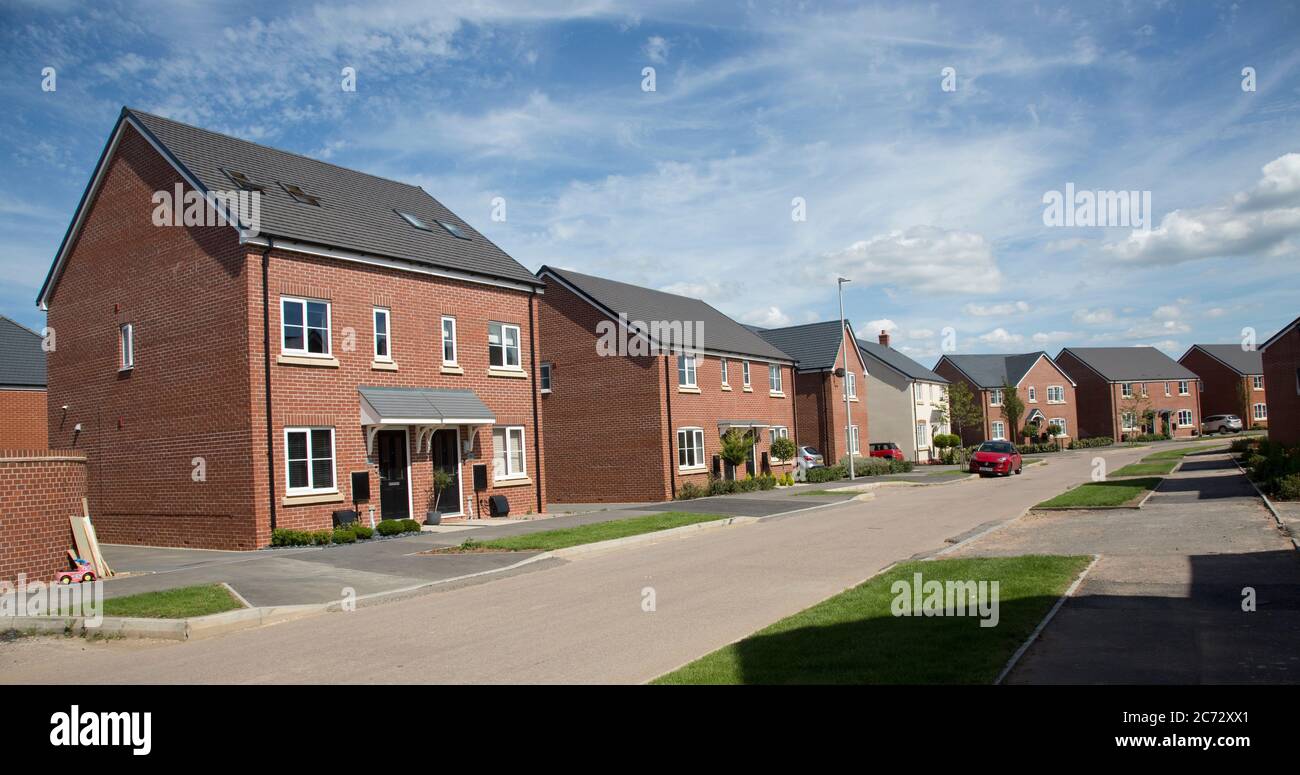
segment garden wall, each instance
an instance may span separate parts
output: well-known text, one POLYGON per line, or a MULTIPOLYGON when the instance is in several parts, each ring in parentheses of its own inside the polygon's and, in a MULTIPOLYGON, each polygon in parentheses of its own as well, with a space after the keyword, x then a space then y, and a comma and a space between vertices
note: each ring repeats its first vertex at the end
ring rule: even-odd
POLYGON ((0 450, 0 580, 14 582, 19 574, 25 574, 28 581, 53 581, 55 572, 70 567, 66 552, 74 546, 68 516, 82 513, 82 499, 86 493, 86 459, 81 453, 61 450, 0 450))

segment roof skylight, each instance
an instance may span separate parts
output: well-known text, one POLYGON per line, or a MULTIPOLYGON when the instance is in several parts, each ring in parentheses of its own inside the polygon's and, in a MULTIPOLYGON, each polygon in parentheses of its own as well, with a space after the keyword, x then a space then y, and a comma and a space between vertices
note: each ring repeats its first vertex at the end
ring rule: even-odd
POLYGON ((465 232, 455 225, 442 220, 436 220, 437 223, 456 238, 464 240, 469 240, 470 238, 465 232))
POLYGON ((308 194, 297 185, 280 182, 281 187, 296 201, 316 206, 320 206, 320 199, 314 195, 308 194))
POLYGON ((431 231, 431 228, 416 216, 410 213, 398 210, 393 210, 412 226, 418 229, 426 231, 431 231))
POLYGON ((265 187, 252 181, 243 173, 222 168, 222 170, 238 188, 248 191, 263 191, 265 187))

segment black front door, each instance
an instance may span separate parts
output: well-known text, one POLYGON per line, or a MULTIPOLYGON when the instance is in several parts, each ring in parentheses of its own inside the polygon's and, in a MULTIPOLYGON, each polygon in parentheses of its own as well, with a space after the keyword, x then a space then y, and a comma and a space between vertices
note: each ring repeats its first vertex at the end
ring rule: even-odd
POLYGON ((756 476, 755 455, 755 448, 757 435, 757 431, 751 430, 747 434, 750 438, 750 444, 745 465, 747 474, 751 477, 756 476))
POLYGON ((410 519, 409 492, 409 483, 407 475, 407 436, 405 431, 397 430, 382 430, 377 435, 375 442, 378 454, 381 517, 385 519, 410 519))
POLYGON ((452 476, 452 482, 448 487, 440 492, 436 509, 443 514, 456 514, 461 511, 460 498, 458 443, 458 432, 453 429, 443 429, 435 432, 432 441, 432 466, 446 471, 452 476))

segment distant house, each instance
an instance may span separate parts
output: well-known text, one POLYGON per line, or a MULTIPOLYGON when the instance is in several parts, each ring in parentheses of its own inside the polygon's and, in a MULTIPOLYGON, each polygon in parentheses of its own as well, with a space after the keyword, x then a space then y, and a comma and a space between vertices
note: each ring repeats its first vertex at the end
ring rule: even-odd
POLYGON ((843 459, 851 448, 855 454, 864 454, 866 439, 871 438, 869 428, 870 408, 869 371, 857 347, 851 326, 846 323, 843 330, 837 320, 773 329, 750 328, 769 343, 796 359, 795 378, 795 409, 799 431, 798 444, 814 446, 828 463, 843 459), (842 370, 843 376, 837 376, 837 370, 842 370))
POLYGON ((1019 354, 990 354, 944 355, 934 367, 936 372, 954 382, 963 381, 970 388, 982 413, 981 426, 962 428, 963 444, 969 445, 992 439, 1021 440, 1016 428, 1011 427, 1005 413, 1004 392, 1007 386, 1015 388, 1025 410, 1018 421, 1022 429, 1028 424, 1037 423, 1043 431, 1050 425, 1060 429, 1058 439, 1080 438, 1076 383, 1057 363, 1043 351, 1019 354))
POLYGON ((872 419, 870 443, 895 442, 910 461, 923 462, 937 458, 932 442, 935 435, 951 432, 947 412, 949 380, 933 371, 922 366, 890 346, 890 334, 881 330, 876 343, 860 339, 857 343, 867 365, 867 410, 872 419))
POLYGON ((1191 370, 1202 380, 1201 409, 1205 417, 1223 414, 1234 414, 1240 417, 1244 427, 1261 426, 1266 427, 1268 423, 1268 411, 1262 355, 1257 349, 1247 350, 1238 344, 1195 344, 1179 359, 1179 363, 1191 370))
POLYGON ((1118 440, 1126 436, 1144 433, 1166 433, 1172 436, 1183 437, 1198 435, 1201 416, 1199 376, 1154 347, 1075 347, 1063 349, 1055 360, 1077 384, 1079 428, 1079 437, 1108 436, 1118 440))
POLYGON ((794 461, 773 459, 770 445, 776 437, 798 438, 793 401, 794 358, 701 300, 544 265, 537 274, 547 285, 539 306, 539 356, 542 367, 542 414, 546 427, 547 487, 553 502, 632 502, 672 500, 684 483, 706 486, 709 475, 722 476, 728 473, 719 458, 721 436, 734 428, 749 436, 749 458, 737 475, 789 471, 794 461))
POLYGON ((0 449, 43 449, 47 447, 46 364, 41 335, 5 317, 0 316, 0 449))
POLYGON ((1269 387, 1267 401, 1267 411, 1269 419, 1268 431, 1270 440, 1289 445, 1300 445, 1300 317, 1277 332, 1260 347, 1265 382, 1269 387))

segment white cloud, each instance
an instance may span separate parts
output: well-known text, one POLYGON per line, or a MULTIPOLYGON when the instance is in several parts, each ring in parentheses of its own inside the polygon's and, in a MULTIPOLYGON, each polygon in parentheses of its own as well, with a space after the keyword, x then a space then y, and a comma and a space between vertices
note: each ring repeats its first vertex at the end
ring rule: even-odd
POLYGON ((1114 322, 1115 318, 1114 312, 1109 308, 1085 309, 1074 310, 1073 319, 1076 323, 1087 325, 1101 325, 1114 322))
POLYGON ((1065 331, 1049 331, 1047 332, 1037 332, 1032 335, 1032 341, 1039 345, 1063 342, 1076 338, 1076 333, 1065 331))
POLYGON ((1027 313, 1031 308, 1027 302, 1023 301, 995 303, 986 305, 971 303, 965 305, 964 310, 966 314, 978 317, 999 316, 1004 316, 1027 313))
POLYGON ((982 235, 932 226, 915 226, 906 230, 894 231, 852 244, 848 248, 825 256, 824 263, 832 271, 849 277, 859 284, 896 287, 931 293, 994 293, 1000 288, 1002 277, 990 248, 982 235))
POLYGON ((866 322, 862 330, 866 336, 875 336, 882 330, 892 333, 898 329, 898 325, 891 319, 886 318, 884 319, 879 319, 866 322))
POLYGON ((998 327, 976 338, 983 343, 1001 346, 1013 345, 1022 343, 1024 339, 1023 335, 1010 333, 1002 327, 998 327))
POLYGON ((1179 306, 1172 304, 1159 306, 1153 312, 1152 317, 1159 320, 1172 320, 1182 317, 1182 311, 1179 306))
POLYGON ((775 305, 763 308, 755 309, 741 315, 740 320, 745 323, 764 327, 777 328, 792 325, 792 319, 775 305))
POLYGON ((920 329, 913 329, 908 332, 908 338, 915 340, 922 340, 932 338, 936 333, 931 329, 922 328, 920 329))
POLYGON ((1147 322, 1140 322, 1131 326, 1124 331, 1122 337, 1130 339, 1148 338, 1188 333, 1191 329, 1186 323, 1175 320, 1166 320, 1162 321, 1154 320, 1147 322))
POLYGON ((663 36, 650 36, 642 48, 643 55, 652 62, 658 64, 663 64, 667 62, 667 58, 670 47, 669 43, 663 36))

